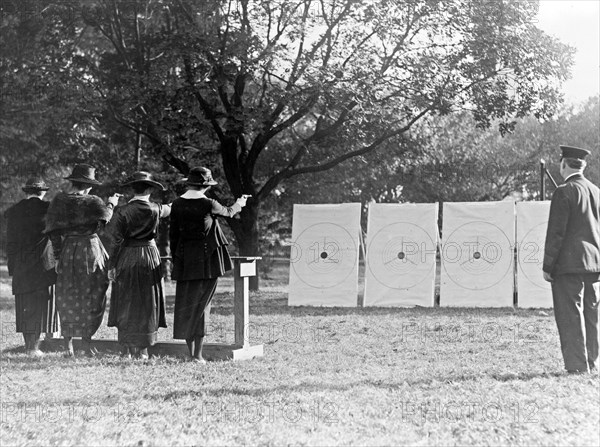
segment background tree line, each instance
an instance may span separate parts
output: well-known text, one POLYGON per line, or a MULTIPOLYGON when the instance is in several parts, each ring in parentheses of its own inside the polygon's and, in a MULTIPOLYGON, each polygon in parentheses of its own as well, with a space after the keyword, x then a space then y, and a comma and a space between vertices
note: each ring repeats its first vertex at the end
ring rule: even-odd
MULTIPOLYGON (((537 2, 469 0, 379 0, 259 0, 201 1, 187 0, 5 0, 2 13, 0 77, 3 105, 0 115, 1 161, 5 172, 39 170, 57 174, 77 161, 97 165, 100 177, 116 184, 137 167, 153 171, 175 191, 175 183, 194 165, 210 166, 221 183, 212 193, 224 203, 243 193, 254 196, 239 217, 228 221, 241 254, 261 253, 261 240, 278 235, 278 227, 288 228, 292 203, 354 201, 497 200, 516 190, 535 196, 535 181, 524 167, 556 147, 568 121, 597 111, 597 98, 577 111, 561 109, 560 85, 569 75, 574 50, 536 28, 537 2), (460 168, 469 164, 498 164, 497 178, 481 179, 477 172, 460 168), (521 134, 529 140, 515 143, 521 134)), ((17 183, 15 175, 3 176, 3 202, 12 200, 17 183)), ((580 134, 569 143, 596 141, 580 134)))

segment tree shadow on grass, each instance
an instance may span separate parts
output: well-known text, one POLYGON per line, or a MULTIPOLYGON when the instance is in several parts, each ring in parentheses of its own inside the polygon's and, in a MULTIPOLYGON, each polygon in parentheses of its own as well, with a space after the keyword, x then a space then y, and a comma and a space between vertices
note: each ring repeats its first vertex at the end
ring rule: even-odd
MULTIPOLYGON (((529 319, 533 316, 538 316, 538 309, 490 308, 468 308, 412 307, 408 308, 392 307, 324 307, 302 306, 289 306, 285 303, 270 302, 265 304, 251 302, 249 311, 251 320, 255 316, 273 315, 308 316, 346 316, 350 315, 367 316, 390 315, 399 315, 407 317, 421 317, 444 316, 460 318, 462 317, 470 319, 482 317, 496 318, 510 316, 520 318, 529 319)), ((211 314, 224 315, 224 316, 233 315, 233 304, 221 303, 216 302, 211 306, 211 314)))
POLYGON ((0 355, 0 362, 3 363, 3 368, 7 368, 11 365, 24 371, 48 370, 53 367, 60 367, 60 369, 75 369, 90 366, 94 366, 94 362, 98 365, 98 359, 86 357, 83 354, 75 357, 64 357, 62 353, 48 352, 41 358, 33 358, 26 355, 23 348, 15 348, 2 351, 0 355))
POLYGON ((331 383, 327 384, 309 383, 290 385, 281 385, 270 387, 252 389, 235 387, 212 390, 208 389, 198 390, 175 391, 164 394, 147 394, 143 396, 151 400, 158 399, 169 400, 190 397, 204 398, 208 395, 212 398, 239 396, 255 397, 268 396, 274 393, 287 394, 297 392, 308 393, 312 392, 319 393, 333 391, 345 392, 355 390, 359 387, 369 387, 391 391, 404 389, 408 387, 415 387, 433 385, 443 383, 454 383, 471 382, 488 378, 492 378, 501 382, 507 382, 516 381, 525 382, 537 379, 547 379, 566 376, 565 372, 531 372, 529 373, 507 374, 495 374, 482 376, 478 375, 466 376, 452 376, 444 378, 437 377, 413 379, 408 378, 400 382, 391 382, 369 379, 345 383, 331 383))
MULTIPOLYGON (((350 307, 302 306, 288 306, 287 294, 279 292, 259 292, 250 294, 250 318, 254 315, 326 316, 365 315, 391 315, 395 314, 409 316, 430 316, 434 315, 439 316, 464 317, 468 318, 510 316, 522 318, 528 318, 540 316, 541 309, 534 308, 530 309, 525 309, 509 307, 497 308, 461 307, 377 307, 373 306, 363 307, 356 306, 350 307)), ((233 314, 233 304, 234 294, 230 292, 221 292, 215 294, 212 301, 211 314, 228 316, 233 314)), ((175 295, 168 295, 165 299, 167 312, 174 312, 175 295)), ((543 309, 545 317, 553 317, 552 309, 543 309)))

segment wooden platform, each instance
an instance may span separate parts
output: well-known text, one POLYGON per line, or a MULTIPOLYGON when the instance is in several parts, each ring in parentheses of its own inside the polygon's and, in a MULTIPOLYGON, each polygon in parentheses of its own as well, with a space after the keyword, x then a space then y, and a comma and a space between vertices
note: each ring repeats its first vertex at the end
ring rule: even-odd
MULTIPOLYGON (((203 357, 207 360, 213 361, 222 360, 235 360, 233 361, 246 360, 264 356, 263 345, 247 346, 231 344, 207 343, 203 345, 203 357)), ((185 342, 173 341, 165 341, 148 348, 148 351, 151 356, 170 356, 184 358, 188 358, 189 354, 187 346, 185 342)), ((118 355, 121 351, 121 346, 116 340, 104 339, 92 339, 92 346, 98 350, 101 354, 113 354, 118 355)), ((64 350, 64 343, 62 339, 51 339, 41 341, 41 349, 46 352, 53 351, 58 352, 64 350)), ((82 349, 82 340, 74 337, 73 342, 75 351, 82 349)))
MULTIPOLYGON (((205 359, 210 360, 246 360, 264 356, 263 345, 251 346, 248 339, 249 317, 249 277, 256 275, 256 261, 262 259, 258 257, 247 257, 240 256, 231 258, 234 262, 234 304, 233 308, 234 318, 234 328, 235 340, 233 344, 204 343, 202 352, 205 359)), ((166 341, 157 343, 148 349, 149 355, 189 357, 187 343, 178 341, 166 341)), ((99 353, 109 353, 120 354, 121 346, 116 340, 102 339, 92 339, 92 346, 97 349, 99 353)), ((41 342, 41 349, 45 351, 64 351, 64 343, 62 339, 52 339, 41 342)), ((75 351, 82 350, 81 339, 72 339, 75 351)))

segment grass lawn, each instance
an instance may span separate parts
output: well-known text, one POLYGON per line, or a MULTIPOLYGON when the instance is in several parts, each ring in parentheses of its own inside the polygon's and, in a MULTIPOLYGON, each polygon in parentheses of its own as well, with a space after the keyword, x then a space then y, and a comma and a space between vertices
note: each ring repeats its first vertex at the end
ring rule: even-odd
MULTIPOLYGON (((398 445, 600 445, 600 381, 598 376, 565 376, 552 311, 499 309, 288 308, 285 272, 274 272, 272 280, 263 281, 262 291, 251 296, 251 344, 264 343, 265 357, 245 362, 211 362, 202 366, 175 358, 153 358, 146 362, 105 355, 99 358, 64 359, 57 353, 50 353, 40 360, 31 359, 15 348, 23 344, 20 334, 14 334, 14 306, 5 269, 0 279, 2 336, 0 445, 12 445, 398 445)), ((220 284, 213 306, 208 341, 233 341, 232 280, 226 277, 220 284)), ((116 333, 104 324, 95 338, 116 337, 116 333)), ((171 327, 159 331, 163 339, 171 339, 171 327)), ((173 296, 169 297, 169 317, 172 322, 173 296)))

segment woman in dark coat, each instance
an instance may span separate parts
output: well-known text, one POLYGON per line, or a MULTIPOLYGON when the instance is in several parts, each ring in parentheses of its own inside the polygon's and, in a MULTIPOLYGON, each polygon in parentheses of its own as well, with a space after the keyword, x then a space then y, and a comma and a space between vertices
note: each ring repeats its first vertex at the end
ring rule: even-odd
POLYGON ((186 340, 192 359, 199 362, 204 362, 202 355, 202 346, 205 333, 205 312, 215 292, 218 278, 233 267, 227 248, 228 243, 215 216, 233 217, 246 205, 246 196, 240 197, 232 207, 224 207, 216 201, 205 196, 206 191, 213 185, 218 184, 212 179, 211 171, 205 168, 193 168, 190 172, 187 181, 188 191, 174 201, 172 207, 170 225, 170 244, 173 262, 172 279, 176 280, 176 293, 174 323, 174 338, 186 340))
POLYGON ((8 271, 12 278, 12 290, 15 297, 16 319, 16 331, 23 334, 26 350, 30 356, 41 356, 43 352, 39 350, 40 333, 52 333, 58 331, 58 322, 54 296, 54 284, 56 280, 56 274, 53 267, 46 269, 42 261, 44 250, 48 241, 47 236, 43 234, 45 217, 49 203, 42 200, 48 188, 42 179, 34 178, 28 180, 23 189, 28 197, 6 210, 7 224, 7 249, 8 271))
POLYGON ((89 194, 92 186, 102 184, 95 179, 95 169, 88 165, 80 164, 75 166, 71 175, 65 179, 70 180, 72 185, 69 193, 60 193, 51 201, 46 218, 46 231, 51 237, 57 264, 56 301, 60 317, 61 327, 68 356, 74 356, 72 337, 81 337, 87 356, 96 354, 91 345, 91 339, 100 325, 104 314, 106 302, 106 293, 109 283, 107 275, 107 266, 108 256, 97 233, 111 218, 114 206, 118 203, 118 195, 110 196, 106 205, 99 197, 89 194))
POLYGON ((160 219, 169 216, 172 206, 154 203, 149 200, 151 193, 156 189, 164 191, 164 187, 153 179, 150 173, 141 171, 133 174, 122 186, 131 186, 135 196, 125 205, 117 208, 107 229, 113 243, 109 260, 109 278, 113 281, 108 326, 118 327, 118 341, 123 347, 123 354, 127 357, 133 354, 143 359, 148 358, 147 347, 156 344, 158 327, 166 327, 163 273, 160 254, 155 242, 160 219))

